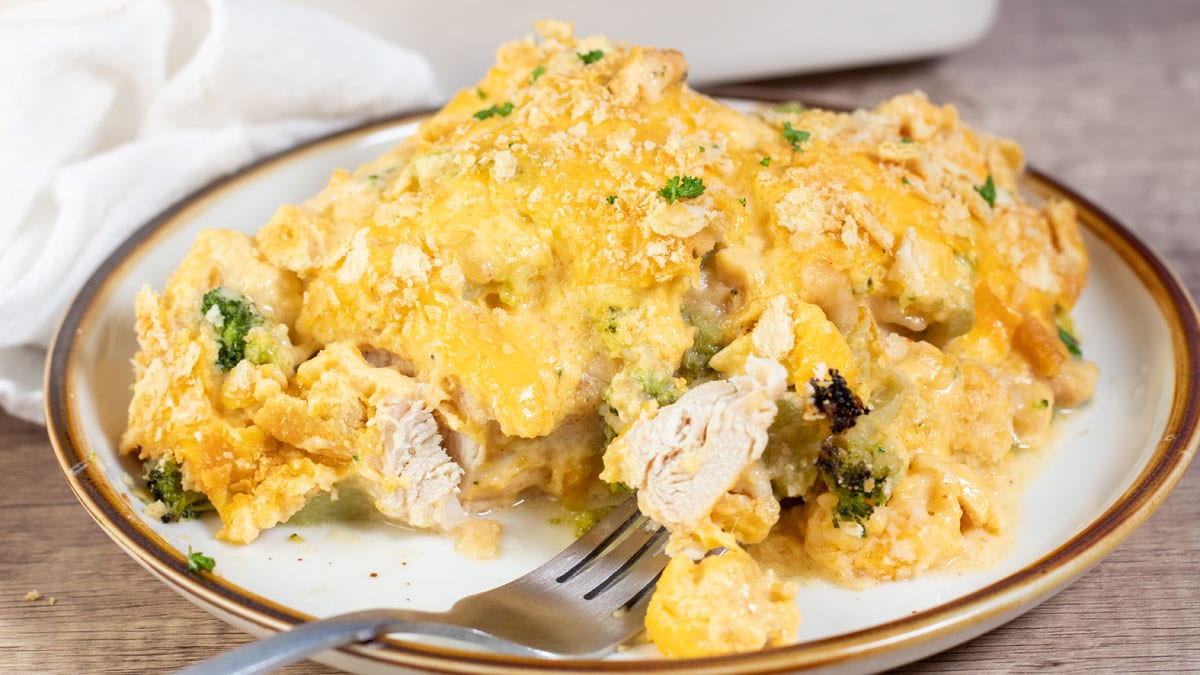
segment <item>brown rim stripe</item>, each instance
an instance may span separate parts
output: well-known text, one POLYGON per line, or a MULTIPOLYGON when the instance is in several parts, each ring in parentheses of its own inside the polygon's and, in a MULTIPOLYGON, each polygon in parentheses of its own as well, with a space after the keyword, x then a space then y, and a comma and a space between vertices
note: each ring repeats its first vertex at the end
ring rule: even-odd
MULTIPOLYGON (((1170 329, 1177 366, 1174 399, 1162 442, 1129 489, 1083 531, 1033 564, 978 591, 914 615, 863 630, 761 652, 700 659, 641 661, 548 661, 460 651, 388 640, 383 648, 352 647, 345 651, 380 664, 404 665, 446 672, 611 672, 622 671, 755 673, 822 666, 858 659, 883 659, 905 647, 933 649, 932 641, 964 627, 1000 619, 1016 608, 1043 600, 1095 564, 1153 512, 1181 476, 1200 442, 1200 322, 1188 293, 1161 260, 1133 234, 1104 211, 1063 184, 1031 169, 1026 182, 1044 194, 1062 194, 1079 205, 1081 223, 1120 256, 1154 297, 1170 329)), ((217 193, 264 170, 318 148, 361 137, 418 119, 421 115, 406 114, 383 118, 321 137, 263 159, 216 180, 179 201, 139 229, 104 261, 74 299, 54 338, 46 369, 46 423, 60 465, 78 499, 107 534, 176 588, 261 627, 275 631, 311 618, 212 576, 198 577, 187 572, 183 557, 146 527, 87 458, 89 454, 74 417, 67 387, 77 332, 84 326, 95 300, 107 291, 109 278, 159 233, 167 231, 182 215, 217 193)))

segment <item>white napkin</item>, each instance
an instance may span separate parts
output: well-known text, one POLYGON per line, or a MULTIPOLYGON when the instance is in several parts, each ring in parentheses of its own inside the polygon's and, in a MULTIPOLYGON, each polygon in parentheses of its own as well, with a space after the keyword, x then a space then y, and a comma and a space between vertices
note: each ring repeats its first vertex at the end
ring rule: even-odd
POLYGON ((79 0, 24 3, 0 13, 0 405, 13 415, 42 422, 41 370, 47 343, 67 304, 93 270, 132 230, 190 191, 265 154, 368 117, 431 104, 438 98, 429 64, 421 55, 383 41, 319 12, 277 0, 79 0))

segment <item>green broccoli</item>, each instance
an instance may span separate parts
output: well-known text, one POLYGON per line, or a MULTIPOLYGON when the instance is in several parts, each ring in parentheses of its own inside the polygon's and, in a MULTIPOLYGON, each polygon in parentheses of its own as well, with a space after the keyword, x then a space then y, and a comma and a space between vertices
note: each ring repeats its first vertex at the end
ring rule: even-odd
POLYGON ((167 508, 161 517, 162 522, 169 523, 184 519, 192 519, 198 517, 200 513, 214 508, 203 493, 183 489, 182 472, 178 463, 168 458, 149 459, 143 464, 144 476, 148 488, 155 498, 167 508))
POLYGON ((612 505, 595 509, 579 511, 572 510, 566 511, 564 517, 550 519, 551 524, 569 524, 573 526, 576 538, 580 537, 593 527, 614 508, 612 505))
POLYGON ((635 369, 629 375, 641 386, 644 393, 655 400, 661 406, 665 406, 675 402, 684 393, 677 386, 675 379, 668 374, 661 372, 642 369, 635 369))
POLYGON ((815 464, 827 429, 822 425, 806 420, 794 399, 785 398, 777 401, 777 413, 768 431, 768 442, 762 457, 770 475, 775 496, 779 499, 802 497, 810 491, 817 481, 819 472, 815 464))
POLYGON ((710 314, 684 311, 684 320, 695 329, 692 346, 687 349, 680 362, 679 373, 690 383, 711 373, 709 362, 713 356, 724 347, 724 338, 716 317, 710 314))
MULTIPOLYGON (((876 507, 885 505, 890 496, 890 477, 892 472, 888 464, 889 456, 884 447, 878 444, 867 446, 856 444, 838 445, 836 439, 830 438, 823 444, 815 462, 828 489, 837 496, 838 502, 833 511, 834 526, 839 527, 842 521, 852 521, 860 525, 870 517, 876 507)), ((863 537, 867 533, 864 526, 863 537)))
POLYGON ((275 345, 262 338, 260 330, 258 339, 248 339, 247 335, 254 328, 266 324, 266 320, 252 300, 241 294, 224 287, 216 287, 203 296, 201 310, 203 317, 212 325, 219 347, 217 366, 224 372, 229 371, 245 358, 258 366, 272 361, 276 354, 275 345))

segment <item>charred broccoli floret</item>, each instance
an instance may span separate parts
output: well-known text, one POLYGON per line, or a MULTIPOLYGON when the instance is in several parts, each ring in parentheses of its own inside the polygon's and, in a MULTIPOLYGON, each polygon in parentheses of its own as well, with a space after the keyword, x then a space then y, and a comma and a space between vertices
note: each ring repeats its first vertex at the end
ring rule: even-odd
POLYGON ((167 523, 198 517, 200 513, 214 508, 203 493, 184 489, 181 468, 174 460, 165 458, 147 460, 143 465, 145 482, 152 495, 166 508, 160 517, 162 522, 167 523))
POLYGON ((831 420, 833 433, 838 434, 855 426, 858 417, 871 411, 864 405, 859 397, 851 391, 846 381, 836 369, 829 369, 829 383, 823 383, 814 378, 809 381, 813 391, 813 402, 816 408, 821 411, 831 420))
POLYGON ((203 296, 201 310, 203 317, 212 325, 219 347, 217 366, 226 373, 244 359, 258 365, 270 362, 274 359, 276 352, 275 346, 264 331, 257 331, 250 337, 251 330, 267 322, 253 301, 241 294, 223 287, 216 287, 203 296))
POLYGON ((842 521, 851 521, 861 525, 873 512, 875 508, 886 503, 890 495, 889 477, 891 472, 886 463, 888 456, 883 446, 864 447, 854 444, 842 447, 836 439, 830 438, 823 443, 815 463, 829 490, 837 496, 838 501, 833 513, 835 526, 839 528, 842 521))

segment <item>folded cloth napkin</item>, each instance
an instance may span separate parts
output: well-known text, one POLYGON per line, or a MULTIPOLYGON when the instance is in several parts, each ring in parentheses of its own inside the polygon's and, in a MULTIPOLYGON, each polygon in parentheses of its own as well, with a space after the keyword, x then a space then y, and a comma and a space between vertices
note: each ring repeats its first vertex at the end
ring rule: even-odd
POLYGON ((135 228, 190 191, 265 154, 368 117, 434 103, 438 96, 427 59, 315 11, 279 0, 56 0, 19 4, 0 14, 0 369, 0 405, 13 415, 42 422, 41 370, 47 344, 64 309, 94 268, 135 228))

